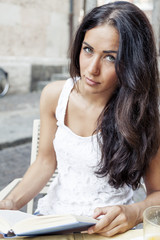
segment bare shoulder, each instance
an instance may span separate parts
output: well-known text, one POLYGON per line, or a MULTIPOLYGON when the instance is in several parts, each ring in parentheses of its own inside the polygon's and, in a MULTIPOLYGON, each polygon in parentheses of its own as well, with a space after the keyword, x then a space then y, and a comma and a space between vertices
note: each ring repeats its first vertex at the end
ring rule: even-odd
POLYGON ((51 97, 55 97, 55 98, 60 95, 60 91, 61 92, 65 82, 67 81, 58 80, 60 81, 58 81, 52 82, 46 85, 42 91, 42 95, 46 95, 47 93, 47 96, 51 97))
POLYGON ((46 85, 42 91, 41 95, 40 104, 42 107, 46 107, 46 105, 49 110, 50 108, 54 111, 56 108, 60 94, 66 81, 61 81, 63 80, 59 81, 52 82, 46 85))

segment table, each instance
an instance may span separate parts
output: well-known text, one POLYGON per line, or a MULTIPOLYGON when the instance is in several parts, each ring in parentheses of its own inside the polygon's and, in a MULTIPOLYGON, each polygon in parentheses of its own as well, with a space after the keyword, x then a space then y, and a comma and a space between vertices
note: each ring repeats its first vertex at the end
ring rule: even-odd
POLYGON ((29 240, 131 240, 137 238, 137 240, 143 240, 143 229, 138 229, 136 230, 130 230, 125 233, 117 235, 113 237, 107 238, 109 237, 104 237, 97 234, 87 235, 89 234, 83 234, 77 233, 77 234, 59 235, 45 236, 30 238, 13 238, 18 240, 22 239, 29 240))

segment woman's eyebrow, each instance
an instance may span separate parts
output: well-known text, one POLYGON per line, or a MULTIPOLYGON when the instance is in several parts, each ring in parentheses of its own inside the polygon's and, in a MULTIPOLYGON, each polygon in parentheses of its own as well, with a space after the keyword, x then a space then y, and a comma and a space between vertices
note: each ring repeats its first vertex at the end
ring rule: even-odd
MULTIPOLYGON (((106 54, 111 53, 117 53, 117 51, 113 50, 103 50, 103 53, 108 53, 106 54)), ((93 50, 93 47, 88 44, 87 42, 83 41, 83 44, 87 45, 89 48, 93 50)))
POLYGON ((113 50, 105 50, 102 52, 107 53, 117 53, 117 51, 113 50))
POLYGON ((87 43, 88 42, 83 41, 83 44, 87 45, 90 49, 92 49, 94 48, 87 43))

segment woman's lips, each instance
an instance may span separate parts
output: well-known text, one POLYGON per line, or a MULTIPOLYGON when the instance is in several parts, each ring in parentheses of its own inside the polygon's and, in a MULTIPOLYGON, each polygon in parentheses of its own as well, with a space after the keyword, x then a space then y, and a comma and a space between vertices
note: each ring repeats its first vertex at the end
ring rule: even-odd
POLYGON ((86 77, 86 80, 87 84, 91 86, 98 85, 99 83, 94 81, 94 80, 91 79, 86 77))

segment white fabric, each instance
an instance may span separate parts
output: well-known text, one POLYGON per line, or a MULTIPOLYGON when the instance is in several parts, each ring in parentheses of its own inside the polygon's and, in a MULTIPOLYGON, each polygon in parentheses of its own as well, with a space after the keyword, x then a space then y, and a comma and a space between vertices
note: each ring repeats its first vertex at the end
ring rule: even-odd
POLYGON ((65 84, 61 93, 56 111, 57 125, 58 126, 53 144, 56 152, 58 167, 58 175, 51 185, 46 196, 40 199, 38 203, 38 210, 42 214, 60 214, 69 213, 81 215, 92 215, 95 208, 97 207, 118 204, 128 204, 132 203, 133 191, 126 184, 123 188, 115 189, 108 184, 108 177, 99 178, 94 174, 97 164, 100 159, 100 149, 98 148, 97 137, 96 135, 88 137, 82 137, 77 135, 73 132, 64 124, 64 120, 69 96, 74 84, 72 79, 68 79, 65 84))

